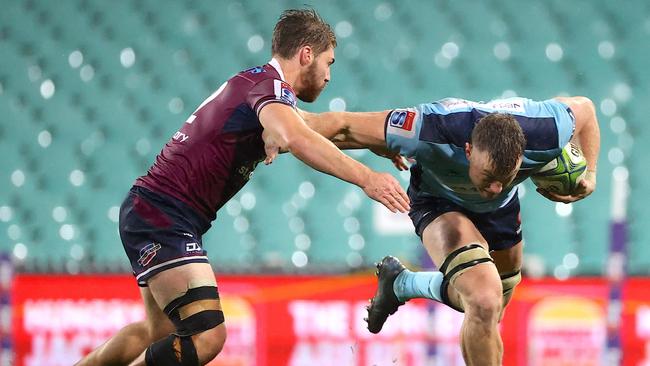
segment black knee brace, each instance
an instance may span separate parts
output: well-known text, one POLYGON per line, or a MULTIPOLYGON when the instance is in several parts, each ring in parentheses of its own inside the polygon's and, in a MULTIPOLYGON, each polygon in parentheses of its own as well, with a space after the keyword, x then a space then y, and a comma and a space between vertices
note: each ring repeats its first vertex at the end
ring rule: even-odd
POLYGON ((224 322, 224 316, 222 310, 206 310, 181 318, 180 309, 185 306, 199 300, 218 300, 219 296, 217 288, 213 286, 205 286, 190 289, 182 296, 171 301, 164 309, 164 311, 176 327, 176 334, 179 336, 190 336, 215 327, 224 322))
POLYGON ((204 310, 194 313, 180 314, 183 307, 199 300, 219 300, 218 289, 213 286, 205 286, 190 289, 182 296, 172 301, 165 307, 164 311, 175 326, 176 333, 156 342, 146 349, 145 362, 147 366, 195 366, 199 363, 195 346, 192 340, 191 336, 213 328, 224 322, 224 316, 222 310, 204 310))
POLYGON ((192 340, 190 336, 180 337, 173 334, 154 343, 146 349, 145 358, 145 362, 146 366, 197 366, 199 362, 196 350, 192 340))

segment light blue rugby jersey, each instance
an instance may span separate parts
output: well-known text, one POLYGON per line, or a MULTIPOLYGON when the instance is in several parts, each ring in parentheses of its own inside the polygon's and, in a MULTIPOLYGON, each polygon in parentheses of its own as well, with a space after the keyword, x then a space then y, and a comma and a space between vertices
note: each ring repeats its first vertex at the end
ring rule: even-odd
POLYGON ((387 146, 394 151, 398 151, 404 156, 414 158, 417 162, 411 169, 411 189, 415 189, 418 195, 430 195, 446 198, 474 212, 488 212, 503 206, 517 193, 516 186, 531 175, 536 169, 540 168, 557 156, 572 137, 575 127, 574 117, 566 105, 555 100, 548 100, 540 102, 518 97, 482 103, 453 98, 448 98, 431 103, 421 104, 413 108, 397 109, 390 113, 386 122, 386 136, 387 146), (472 130, 479 119, 488 114, 497 112, 511 114, 520 123, 527 141, 522 165, 513 183, 494 199, 488 200, 481 197, 477 189, 472 184, 468 174, 468 162, 464 149, 465 143, 469 142, 472 130))

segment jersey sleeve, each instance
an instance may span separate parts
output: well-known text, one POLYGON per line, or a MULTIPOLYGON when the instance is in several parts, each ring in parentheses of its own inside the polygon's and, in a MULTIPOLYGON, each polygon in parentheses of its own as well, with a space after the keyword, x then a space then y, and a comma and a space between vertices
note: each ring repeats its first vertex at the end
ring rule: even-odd
POLYGON ((415 108, 408 108, 404 109, 396 109, 391 111, 387 116, 385 123, 385 134, 387 146, 390 150, 397 151, 405 157, 416 158, 417 149, 418 145, 422 119, 420 111, 415 108))
POLYGON ((281 80, 269 78, 261 81, 252 87, 247 96, 247 102, 258 116, 262 107, 270 103, 283 103, 295 109, 297 102, 295 93, 289 84, 281 80))
POLYGON ((556 123, 558 131, 558 135, 559 147, 562 148, 571 140, 575 131, 575 117, 573 113, 568 106, 560 102, 552 100, 550 109, 551 108, 555 110, 556 118, 556 123))

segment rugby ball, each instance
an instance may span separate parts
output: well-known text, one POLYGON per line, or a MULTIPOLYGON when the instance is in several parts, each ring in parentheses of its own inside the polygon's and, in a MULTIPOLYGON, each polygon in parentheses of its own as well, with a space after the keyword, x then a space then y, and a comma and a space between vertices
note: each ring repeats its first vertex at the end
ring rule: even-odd
POLYGON ((562 149, 561 154, 544 166, 538 171, 531 176, 531 179, 536 186, 542 189, 562 195, 569 195, 574 192, 579 183, 585 177, 587 165, 586 161, 579 147, 573 143, 569 143, 562 149))

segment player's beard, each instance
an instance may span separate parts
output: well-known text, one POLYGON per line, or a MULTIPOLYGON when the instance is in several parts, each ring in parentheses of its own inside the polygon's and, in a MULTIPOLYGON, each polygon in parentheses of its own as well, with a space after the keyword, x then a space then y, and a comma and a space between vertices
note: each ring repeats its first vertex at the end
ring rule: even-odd
POLYGON ((313 62, 308 68, 304 74, 301 79, 301 83, 303 86, 301 91, 297 93, 297 96, 301 101, 309 103, 315 101, 326 85, 323 77, 319 77, 316 66, 316 62, 313 62))

